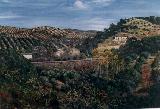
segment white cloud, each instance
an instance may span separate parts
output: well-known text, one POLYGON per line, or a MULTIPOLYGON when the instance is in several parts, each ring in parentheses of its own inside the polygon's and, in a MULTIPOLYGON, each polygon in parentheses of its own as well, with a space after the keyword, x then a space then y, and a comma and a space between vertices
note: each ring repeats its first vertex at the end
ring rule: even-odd
POLYGON ((98 3, 111 2, 114 0, 93 0, 93 2, 98 3))
POLYGON ((114 1, 116 0, 91 0, 88 2, 90 5, 103 6, 108 6, 114 1))
POLYGON ((80 0, 76 0, 74 4, 74 8, 75 7, 82 10, 87 9, 87 5, 80 0))
POLYGON ((8 19, 19 18, 20 16, 8 15, 4 16, 6 15, 0 15, 0 19, 8 19))
POLYGON ((110 19, 98 18, 93 18, 84 22, 88 25, 89 30, 90 29, 95 30, 103 30, 103 29, 108 27, 112 22, 113 24, 114 19, 110 19))
POLYGON ((74 3, 73 9, 74 8, 75 9, 84 10, 94 7, 96 7, 99 6, 97 7, 102 6, 108 6, 109 5, 114 1, 116 0, 85 0, 87 1, 83 0, 76 0, 74 3))
POLYGON ((23 17, 21 16, 16 14, 10 11, 8 12, 0 13, 0 19, 10 19, 23 17))
POLYGON ((96 17, 95 18, 85 19, 80 19, 82 20, 77 19, 74 21, 78 23, 76 25, 80 26, 78 27, 74 27, 77 28, 78 28, 86 30, 100 30, 100 31, 105 29, 103 28, 108 28, 110 24, 115 22, 118 20, 114 19, 109 19, 96 17))
POLYGON ((8 3, 10 3, 10 0, 1 0, 1 2, 8 3))

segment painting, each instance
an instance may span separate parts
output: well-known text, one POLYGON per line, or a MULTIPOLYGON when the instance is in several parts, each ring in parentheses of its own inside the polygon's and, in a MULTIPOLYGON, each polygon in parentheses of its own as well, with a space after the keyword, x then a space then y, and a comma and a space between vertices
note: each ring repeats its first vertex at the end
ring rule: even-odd
POLYGON ((160 13, 159 0, 0 0, 0 109, 123 109, 160 108, 160 24, 160 13))

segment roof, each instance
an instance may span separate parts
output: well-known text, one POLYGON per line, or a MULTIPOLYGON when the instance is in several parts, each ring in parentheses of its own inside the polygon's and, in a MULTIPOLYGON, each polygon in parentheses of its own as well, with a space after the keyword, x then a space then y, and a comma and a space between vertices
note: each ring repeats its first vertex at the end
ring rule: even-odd
POLYGON ((32 55, 32 53, 22 53, 22 55, 32 55))

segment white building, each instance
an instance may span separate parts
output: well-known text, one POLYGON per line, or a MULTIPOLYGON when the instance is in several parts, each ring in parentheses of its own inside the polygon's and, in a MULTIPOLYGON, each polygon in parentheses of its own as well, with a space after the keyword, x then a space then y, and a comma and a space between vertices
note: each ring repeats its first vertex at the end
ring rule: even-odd
POLYGON ((24 53, 26 54, 22 54, 25 58, 30 60, 34 57, 32 57, 32 53, 24 53))
POLYGON ((126 42, 128 38, 129 37, 123 36, 117 36, 119 37, 114 37, 114 41, 119 42, 126 42))

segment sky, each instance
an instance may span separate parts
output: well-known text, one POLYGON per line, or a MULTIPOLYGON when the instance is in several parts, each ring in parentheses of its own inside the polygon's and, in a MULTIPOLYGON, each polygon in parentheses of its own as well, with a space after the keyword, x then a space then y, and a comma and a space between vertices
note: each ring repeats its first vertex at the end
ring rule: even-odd
POLYGON ((40 26, 50 26, 62 28, 71 28, 85 30, 103 30, 104 28, 108 28, 111 23, 115 23, 119 21, 119 19, 124 18, 134 17, 149 16, 160 16, 160 0, 0 0, 0 25, 14 26, 19 27, 26 27, 28 28, 40 26))

